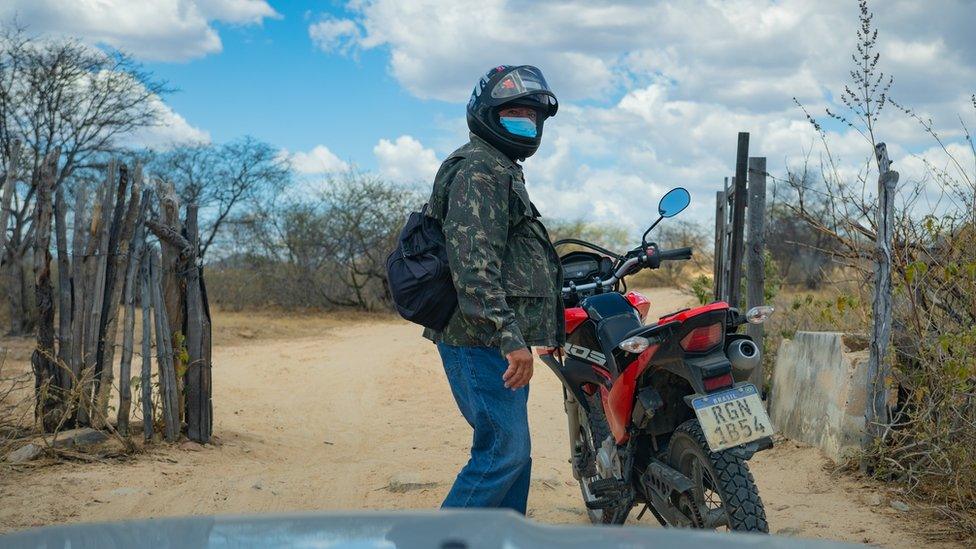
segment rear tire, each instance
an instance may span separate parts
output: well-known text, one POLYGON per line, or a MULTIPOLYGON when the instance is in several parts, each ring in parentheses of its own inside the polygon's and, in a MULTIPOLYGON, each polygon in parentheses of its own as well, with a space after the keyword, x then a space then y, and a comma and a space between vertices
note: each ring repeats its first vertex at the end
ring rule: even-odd
MULTIPOLYGON (((612 435, 603 410, 599 392, 588 398, 590 412, 588 417, 581 403, 579 407, 581 429, 577 441, 578 445, 587 444, 586 449, 579 446, 581 453, 589 458, 582 468, 579 483, 584 503, 596 499, 589 491, 589 483, 602 480, 596 466, 597 452, 605 440, 612 435), (587 477, 585 473, 592 473, 593 476, 587 477), (586 432, 589 425, 589 433, 586 432)), ((624 524, 632 506, 628 504, 622 504, 601 509, 587 509, 588 516, 592 524, 624 524)))
POLYGON ((728 451, 712 452, 697 420, 688 420, 679 426, 672 435, 668 450, 668 463, 695 483, 695 502, 705 520, 704 528, 719 528, 725 526, 730 530, 768 533, 768 525, 763 504, 751 473, 746 462, 728 451))

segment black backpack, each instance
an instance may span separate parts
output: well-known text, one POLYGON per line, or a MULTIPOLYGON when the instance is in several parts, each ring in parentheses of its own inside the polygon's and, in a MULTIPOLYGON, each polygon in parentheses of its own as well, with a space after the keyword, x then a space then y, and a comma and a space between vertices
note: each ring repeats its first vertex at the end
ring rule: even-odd
POLYGON ((400 233, 396 247, 387 258, 387 276, 392 297, 398 313, 407 320, 438 331, 443 330, 457 307, 457 298, 448 263, 445 239, 440 221, 427 215, 428 205, 419 212, 412 212, 400 233))

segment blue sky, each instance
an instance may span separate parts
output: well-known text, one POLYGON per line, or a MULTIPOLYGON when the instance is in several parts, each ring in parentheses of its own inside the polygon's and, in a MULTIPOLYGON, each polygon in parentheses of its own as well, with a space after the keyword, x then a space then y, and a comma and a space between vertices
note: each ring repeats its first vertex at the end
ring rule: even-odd
MULTIPOLYGON (((38 34, 75 37, 97 46, 109 45, 126 51, 181 91, 165 97, 164 125, 137 136, 147 147, 162 148, 179 142, 226 141, 250 134, 279 148, 302 176, 326 185, 328 173, 354 166, 406 184, 428 185, 440 159, 465 140, 464 104, 476 79, 491 65, 528 63, 541 67, 560 99, 560 113, 547 123, 542 148, 524 163, 529 191, 545 216, 615 222, 637 231, 652 215, 657 199, 672 186, 686 185, 694 199, 686 217, 708 223, 713 213, 715 191, 733 170, 737 131, 752 132, 752 155, 768 157, 769 172, 781 177, 808 154, 819 163, 819 140, 792 99, 796 96, 816 116, 831 106, 846 82, 858 24, 854 0, 647 1, 643 0, 353 0, 349 1, 217 0, 9 0, 0 5, 0 18, 16 17, 38 34)), ((976 43, 970 27, 976 16, 976 2, 965 0, 876 0, 882 70, 896 75, 892 95, 934 121, 953 151, 965 152, 958 116, 976 126, 972 95, 976 80, 976 43)), ((917 181, 925 171, 923 159, 944 166, 941 150, 911 121, 890 111, 877 127, 905 181, 917 181)), ((832 149, 845 177, 855 178, 871 148, 855 133, 835 124, 827 125, 832 149)))
POLYGON ((379 139, 409 134, 428 142, 436 130, 432 121, 458 114, 459 106, 440 101, 416 99, 400 87, 386 69, 387 52, 379 50, 361 52, 355 57, 326 53, 317 48, 307 35, 310 22, 326 13, 342 15, 345 11, 326 2, 273 2, 281 18, 265 20, 261 26, 215 24, 224 46, 220 54, 179 62, 147 62, 146 67, 181 90, 167 98, 167 102, 193 126, 206 129, 214 140, 220 142, 248 134, 289 150, 307 150, 322 143, 343 160, 352 161, 363 169, 375 169, 375 160, 369 152, 379 139))

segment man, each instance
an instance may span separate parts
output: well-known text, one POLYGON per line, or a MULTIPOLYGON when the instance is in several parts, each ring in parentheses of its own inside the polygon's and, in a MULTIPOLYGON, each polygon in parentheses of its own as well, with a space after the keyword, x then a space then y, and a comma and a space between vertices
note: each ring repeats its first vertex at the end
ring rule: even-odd
POLYGON ((528 384, 533 374, 533 359, 530 347, 561 348, 565 338, 561 288, 562 273, 555 251, 527 193, 519 161, 531 156, 539 148, 545 119, 554 115, 559 105, 539 69, 529 66, 499 66, 488 71, 475 87, 466 110, 471 140, 445 159, 436 176, 430 202, 430 215, 441 220, 447 243, 448 259, 458 298, 458 308, 442 332, 425 331, 425 336, 436 342, 458 407, 474 431, 471 455, 443 503, 443 507, 506 507, 525 514, 531 465, 527 410, 528 384))

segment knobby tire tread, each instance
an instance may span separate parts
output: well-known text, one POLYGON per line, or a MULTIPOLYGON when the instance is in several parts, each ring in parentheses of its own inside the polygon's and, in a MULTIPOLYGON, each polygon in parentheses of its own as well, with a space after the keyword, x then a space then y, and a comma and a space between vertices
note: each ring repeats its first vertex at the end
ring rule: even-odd
POLYGON ((746 531, 768 533, 769 529, 764 507, 751 473, 746 462, 726 451, 716 452, 711 451, 703 432, 697 420, 688 420, 678 427, 674 433, 682 432, 695 442, 708 458, 717 476, 716 481, 729 518, 729 529, 736 531, 746 531))

